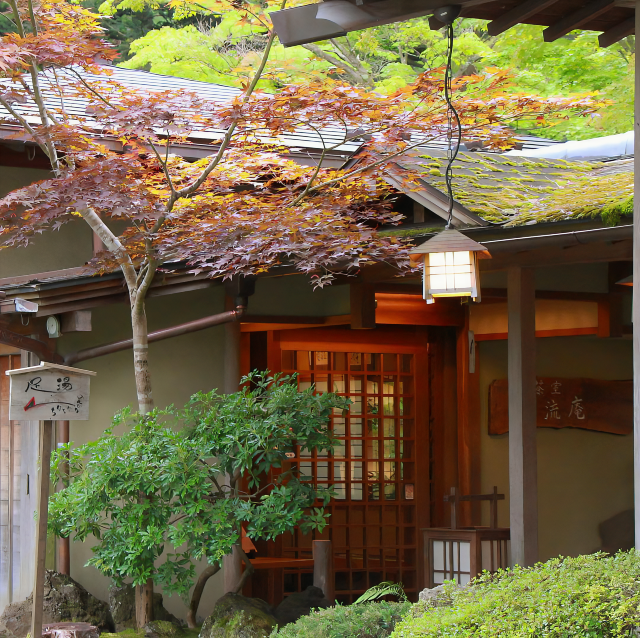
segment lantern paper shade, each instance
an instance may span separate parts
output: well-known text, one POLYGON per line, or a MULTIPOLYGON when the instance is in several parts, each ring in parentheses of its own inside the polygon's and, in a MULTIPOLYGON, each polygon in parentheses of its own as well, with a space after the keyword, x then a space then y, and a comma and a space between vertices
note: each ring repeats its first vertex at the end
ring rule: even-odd
POLYGON ((452 230, 445 230, 410 252, 412 262, 424 262, 423 287, 423 296, 427 303, 432 303, 435 297, 470 297, 476 300, 480 300, 480 294, 477 258, 489 256, 484 246, 468 238, 460 232, 452 230))

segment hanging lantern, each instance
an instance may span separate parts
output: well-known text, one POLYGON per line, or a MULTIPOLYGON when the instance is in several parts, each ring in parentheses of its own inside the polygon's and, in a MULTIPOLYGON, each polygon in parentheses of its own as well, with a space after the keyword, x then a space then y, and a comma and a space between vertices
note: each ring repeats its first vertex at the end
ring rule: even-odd
POLYGON ((423 297, 427 303, 433 303, 435 297, 470 297, 475 301, 480 301, 480 286, 477 259, 482 258, 491 258, 485 247, 455 230, 444 230, 414 249, 409 253, 413 264, 424 262, 423 281, 423 297))

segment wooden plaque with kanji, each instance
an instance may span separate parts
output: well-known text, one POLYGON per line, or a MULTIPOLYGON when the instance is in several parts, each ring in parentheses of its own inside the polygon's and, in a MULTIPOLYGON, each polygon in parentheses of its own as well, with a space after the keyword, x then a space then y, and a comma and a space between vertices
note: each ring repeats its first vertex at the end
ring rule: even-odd
POLYGON ((89 420, 90 377, 95 375, 95 372, 49 363, 42 363, 37 366, 5 371, 10 377, 10 404, 9 419, 14 420, 27 420, 31 421, 48 420, 89 420))
MULTIPOLYGON (((536 386, 537 404, 537 426, 556 429, 569 428, 578 428, 623 435, 630 434, 633 429, 633 380, 612 381, 593 379, 545 377, 538 377, 536 386)), ((505 378, 491 382, 489 393, 489 434, 495 435, 507 433, 509 429, 508 416, 508 383, 505 378)))

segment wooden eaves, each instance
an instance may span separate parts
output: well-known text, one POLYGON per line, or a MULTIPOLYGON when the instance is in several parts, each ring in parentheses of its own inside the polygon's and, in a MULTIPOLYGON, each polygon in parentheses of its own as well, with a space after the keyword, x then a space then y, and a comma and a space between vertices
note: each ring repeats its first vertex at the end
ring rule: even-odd
MULTIPOLYGON (((634 10, 635 0, 514 0, 459 0, 451 4, 444 0, 326 0, 320 3, 305 5, 271 13, 271 18, 282 45, 290 46, 338 37, 349 32, 433 14, 434 11, 448 4, 461 5, 461 17, 481 19, 490 21, 488 29, 491 35, 497 35, 520 23, 547 26, 542 35, 546 41, 553 41, 575 29, 583 29, 603 32, 599 39, 600 45, 606 47, 635 32, 634 10)), ((441 29, 444 25, 433 17, 429 20, 432 29, 441 29)))

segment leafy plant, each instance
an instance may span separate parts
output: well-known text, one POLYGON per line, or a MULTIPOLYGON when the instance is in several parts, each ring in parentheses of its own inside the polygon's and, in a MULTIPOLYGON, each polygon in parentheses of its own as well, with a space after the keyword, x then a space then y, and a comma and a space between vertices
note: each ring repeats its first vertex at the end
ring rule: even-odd
POLYGON ((384 638, 390 635, 396 625, 410 609, 410 602, 393 602, 381 601, 347 606, 338 605, 327 609, 315 611, 307 616, 303 616, 297 621, 279 630, 274 630, 271 637, 284 638, 384 638))
POLYGON ((530 568, 516 568, 502 571, 494 575, 487 573, 472 582, 470 586, 459 588, 453 583, 446 584, 444 594, 447 605, 425 601, 414 605, 409 615, 396 627, 393 636, 399 638, 493 637, 510 638, 525 636, 552 638, 609 638, 634 635, 633 631, 640 625, 640 553, 632 551, 611 556, 600 553, 572 558, 557 558, 530 568))
POLYGON ((146 415, 132 414, 127 408, 115 416, 112 427, 98 440, 73 448, 69 445, 53 453, 53 481, 61 479, 63 466, 69 465, 69 485, 49 498, 49 525, 51 532, 64 537, 74 534, 74 541, 84 541, 91 534, 98 540, 88 563, 118 583, 127 578, 140 585, 151 579, 165 590, 187 596, 195 578, 194 561, 204 558, 212 565, 199 580, 190 602, 189 623, 192 627, 205 581, 219 569, 221 559, 235 548, 241 552, 247 567, 235 591, 239 591, 253 569, 240 545, 241 527, 251 539, 272 539, 298 525, 302 530, 322 529, 327 523, 323 508, 331 493, 317 490, 287 460, 287 453, 297 450, 332 450, 333 436, 327 425, 332 410, 347 409, 349 400, 330 393, 315 395, 312 388, 298 393, 296 378, 255 372, 242 379, 247 384, 237 394, 219 395, 216 391, 195 394, 183 409, 155 409, 146 415), (113 429, 123 426, 127 429, 118 437, 113 429), (267 481, 273 468, 283 469, 267 481))
POLYGON ((373 601, 390 595, 395 596, 402 602, 407 602, 408 600, 401 583, 394 583, 390 581, 384 581, 370 588, 356 600, 354 604, 360 604, 373 601))

